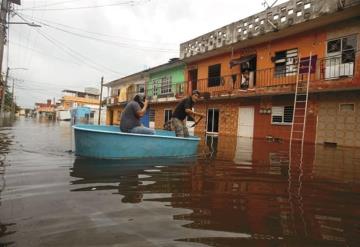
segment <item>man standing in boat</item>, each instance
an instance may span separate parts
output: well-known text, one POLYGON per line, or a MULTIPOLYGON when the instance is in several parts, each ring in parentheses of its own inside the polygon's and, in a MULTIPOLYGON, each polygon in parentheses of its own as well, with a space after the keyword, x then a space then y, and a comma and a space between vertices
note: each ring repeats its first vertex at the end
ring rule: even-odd
POLYGON ((200 92, 198 90, 194 90, 191 96, 187 97, 181 101, 179 103, 176 107, 173 114, 172 115, 172 120, 171 118, 173 128, 175 129, 176 136, 181 137, 188 137, 189 135, 188 129, 186 126, 186 116, 190 116, 194 118, 197 116, 202 118, 205 117, 205 114, 199 113, 192 110, 192 109, 194 105, 198 100, 200 96, 200 92))
POLYGON ((144 96, 139 94, 134 97, 134 99, 129 102, 126 106, 124 110, 121 115, 120 122, 120 130, 123 132, 141 134, 149 134, 151 135, 156 134, 154 130, 143 126, 140 121, 140 118, 144 116, 146 112, 148 105, 148 101, 145 97, 145 100, 143 102, 144 96))

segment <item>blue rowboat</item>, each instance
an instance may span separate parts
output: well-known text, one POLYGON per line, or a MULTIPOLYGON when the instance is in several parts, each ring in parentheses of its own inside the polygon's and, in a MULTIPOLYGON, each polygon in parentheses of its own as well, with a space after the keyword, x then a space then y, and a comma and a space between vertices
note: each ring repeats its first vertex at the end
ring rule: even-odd
POLYGON ((75 154, 79 156, 108 159, 129 159, 138 158, 161 157, 187 157, 196 155, 198 145, 200 138, 193 136, 186 138, 176 137, 174 132, 171 131, 157 130, 156 135, 152 135, 125 133, 120 131, 119 127, 115 126, 93 125, 75 125, 74 127, 75 145, 75 154))

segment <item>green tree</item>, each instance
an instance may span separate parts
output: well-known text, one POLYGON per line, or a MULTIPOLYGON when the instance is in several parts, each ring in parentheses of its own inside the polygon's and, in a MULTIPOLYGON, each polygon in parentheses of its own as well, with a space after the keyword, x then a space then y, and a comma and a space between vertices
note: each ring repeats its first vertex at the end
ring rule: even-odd
MULTIPOLYGON (((5 106, 4 110, 5 112, 8 111, 8 112, 11 111, 13 96, 11 92, 10 91, 10 87, 6 87, 5 96, 5 106)), ((15 111, 16 113, 19 109, 19 108, 15 103, 15 111)))

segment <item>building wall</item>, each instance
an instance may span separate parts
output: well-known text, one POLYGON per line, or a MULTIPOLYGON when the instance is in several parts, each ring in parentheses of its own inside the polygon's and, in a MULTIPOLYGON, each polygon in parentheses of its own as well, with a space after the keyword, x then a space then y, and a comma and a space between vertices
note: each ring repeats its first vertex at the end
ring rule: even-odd
MULTIPOLYGON (((183 83, 185 80, 184 74, 185 66, 186 65, 182 65, 177 67, 169 69, 165 69, 162 71, 150 74, 150 76, 146 86, 147 95, 151 96, 153 93, 152 88, 153 90, 153 80, 160 79, 167 76, 171 76, 172 80, 171 79, 171 83, 175 85, 172 86, 172 92, 176 92, 176 86, 175 84, 179 84, 183 83)), ((160 89, 161 85, 160 84, 156 87, 158 88, 158 93, 160 93, 160 89)))
POLYGON ((316 140, 317 143, 322 143, 326 142, 335 143, 342 146, 353 146, 360 147, 360 104, 359 91, 355 92, 345 92, 341 93, 339 92, 335 94, 321 95, 319 97, 318 122, 316 140), (345 103, 354 104, 354 111, 341 110, 340 105, 345 103))
MULTIPOLYGON (((303 33, 282 39, 271 41, 252 47, 227 53, 221 55, 208 58, 188 65, 186 74, 186 78, 188 81, 188 70, 194 68, 194 67, 198 69, 198 78, 203 79, 208 78, 208 66, 221 63, 221 76, 227 76, 236 73, 240 73, 239 65, 230 68, 229 64, 232 59, 236 59, 244 56, 256 54, 257 56, 257 70, 272 68, 274 65, 270 58, 275 56, 275 52, 297 48, 298 48, 298 55, 302 57, 307 57, 311 52, 318 55, 318 57, 325 57, 326 40, 327 36, 325 31, 317 30, 315 31, 303 33)), ((258 81, 259 85, 261 85, 261 81, 258 81)))
MULTIPOLYGON (((271 123, 271 114, 264 114, 260 113, 260 109, 264 107, 271 109, 272 106, 284 106, 293 105, 293 96, 276 96, 278 97, 258 98, 250 99, 246 98, 228 99, 221 100, 203 101, 197 102, 194 106, 194 110, 207 115, 209 109, 219 109, 219 130, 218 134, 221 136, 237 136, 238 131, 239 109, 241 107, 253 106, 255 110, 254 117, 254 130, 253 134, 254 138, 264 138, 268 136, 285 140, 290 138, 291 125, 279 125, 271 123)), ((309 99, 308 108, 307 119, 305 137, 305 141, 313 143, 315 140, 317 120, 317 105, 315 96, 309 99)), ((155 128, 162 128, 164 121, 164 109, 174 109, 176 104, 174 103, 160 104, 150 107, 155 110, 155 128)), ((195 128, 195 133, 198 135, 205 135, 206 131, 207 121, 205 117, 195 128)))
POLYGON ((123 107, 121 106, 114 106, 112 107, 107 107, 106 114, 106 124, 109 125, 119 125, 120 123, 120 115, 123 109, 123 107), (112 122, 111 121, 112 118, 112 122), (111 116, 112 114, 112 117, 111 116))

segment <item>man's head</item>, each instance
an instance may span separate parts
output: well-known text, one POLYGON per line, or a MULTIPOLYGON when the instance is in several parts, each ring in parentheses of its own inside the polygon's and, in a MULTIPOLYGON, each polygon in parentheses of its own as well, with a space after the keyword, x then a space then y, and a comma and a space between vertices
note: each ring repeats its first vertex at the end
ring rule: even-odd
POLYGON ((200 93, 198 90, 193 90, 192 93, 191 97, 193 102, 195 102, 199 99, 201 94, 200 93))
POLYGON ((136 94, 133 99, 135 102, 139 103, 140 107, 143 107, 144 103, 143 104, 144 98, 144 94, 140 93, 138 94, 136 94))

